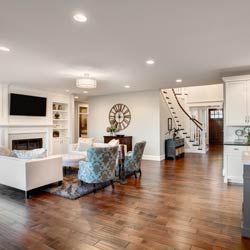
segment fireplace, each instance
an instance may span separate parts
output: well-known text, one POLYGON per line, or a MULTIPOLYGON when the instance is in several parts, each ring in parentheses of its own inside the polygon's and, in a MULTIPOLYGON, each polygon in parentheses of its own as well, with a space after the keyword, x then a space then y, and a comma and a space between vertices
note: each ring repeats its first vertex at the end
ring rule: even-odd
POLYGON ((40 148, 44 147, 43 146, 43 139, 41 138, 36 138, 32 139, 26 139, 16 140, 12 140, 12 149, 19 150, 30 150, 40 148))

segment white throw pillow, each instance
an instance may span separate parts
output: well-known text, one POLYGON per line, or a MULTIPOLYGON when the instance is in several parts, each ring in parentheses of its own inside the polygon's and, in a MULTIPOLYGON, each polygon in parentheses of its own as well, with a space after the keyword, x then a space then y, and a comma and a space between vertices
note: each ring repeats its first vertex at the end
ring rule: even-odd
POLYGON ((0 155, 3 156, 11 156, 12 155, 10 150, 9 149, 5 147, 0 145, 0 155))
POLYGON ((94 139, 95 138, 79 138, 78 140, 78 144, 81 143, 89 144, 91 147, 93 145, 94 139))
POLYGON ((22 159, 36 159, 43 158, 47 156, 47 150, 44 148, 39 148, 41 149, 27 150, 14 150, 12 151, 15 157, 22 159))
POLYGON ((87 151, 87 149, 92 147, 92 145, 88 143, 80 142, 79 144, 78 142, 77 151, 84 152, 82 151, 87 151))
POLYGON ((107 143, 109 144, 107 145, 114 147, 115 146, 119 146, 119 140, 115 139, 113 139, 107 143))

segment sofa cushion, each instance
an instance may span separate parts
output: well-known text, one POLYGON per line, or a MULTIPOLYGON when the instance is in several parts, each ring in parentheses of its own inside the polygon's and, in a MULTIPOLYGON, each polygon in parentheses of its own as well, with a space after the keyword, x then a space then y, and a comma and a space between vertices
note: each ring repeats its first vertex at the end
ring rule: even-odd
POLYGON ((41 149, 27 150, 14 150, 12 151, 14 156, 21 159, 36 159, 43 158, 47 156, 47 150, 44 148, 39 148, 41 149))
POLYGON ((109 144, 107 145, 114 147, 115 146, 119 146, 119 140, 115 139, 113 139, 107 143, 109 144))
POLYGON ((0 155, 3 156, 11 156, 12 155, 11 151, 7 148, 3 146, 0 145, 0 155))

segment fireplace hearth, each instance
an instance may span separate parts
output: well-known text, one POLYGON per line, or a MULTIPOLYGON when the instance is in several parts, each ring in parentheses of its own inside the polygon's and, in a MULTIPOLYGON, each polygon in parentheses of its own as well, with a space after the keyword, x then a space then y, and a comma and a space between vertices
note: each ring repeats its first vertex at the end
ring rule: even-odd
POLYGON ((36 138, 32 139, 26 139, 16 140, 12 140, 12 149, 15 150, 30 150, 40 148, 44 147, 43 146, 43 139, 41 138, 36 138))

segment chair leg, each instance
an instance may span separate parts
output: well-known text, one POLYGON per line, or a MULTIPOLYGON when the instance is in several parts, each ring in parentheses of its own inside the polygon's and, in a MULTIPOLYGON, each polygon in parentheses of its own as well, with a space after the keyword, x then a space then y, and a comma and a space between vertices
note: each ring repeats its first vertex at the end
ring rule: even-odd
POLYGON ((137 178, 136 171, 134 171, 134 175, 137 180, 137 178))
POLYGON ((139 173, 141 177, 142 174, 141 169, 139 169, 139 173))
POLYGON ((96 184, 94 182, 93 187, 94 188, 93 192, 96 193, 96 184))
POLYGON ((112 188, 113 190, 115 187, 113 180, 109 181, 111 182, 112 188))

